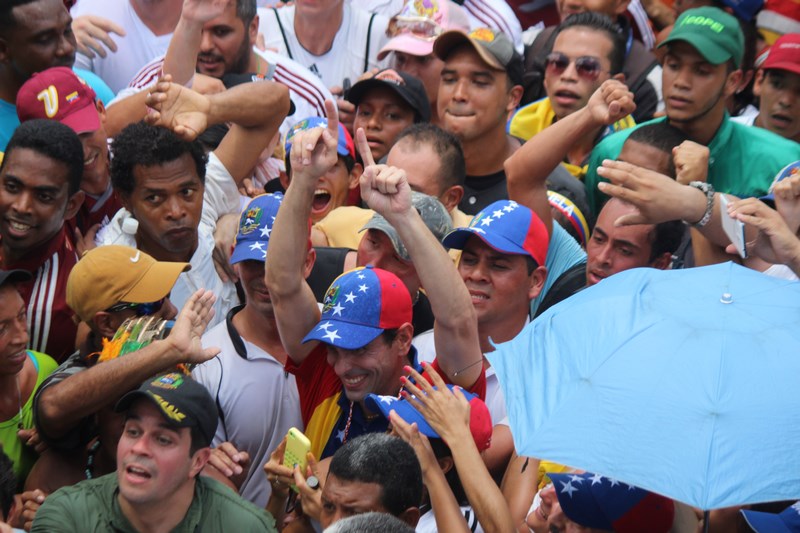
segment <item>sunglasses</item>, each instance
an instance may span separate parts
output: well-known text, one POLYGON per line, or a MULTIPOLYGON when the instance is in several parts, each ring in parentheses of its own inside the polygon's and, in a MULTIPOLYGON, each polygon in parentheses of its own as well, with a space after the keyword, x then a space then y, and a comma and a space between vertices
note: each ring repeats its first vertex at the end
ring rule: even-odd
POLYGON ((398 15, 390 19, 386 32, 386 36, 391 38, 401 34, 410 34, 419 39, 429 41, 435 40, 444 30, 440 25, 431 18, 419 15, 398 15))
POLYGON ((106 312, 119 312, 127 310, 134 310, 137 316, 141 317, 156 314, 163 306, 166 299, 165 297, 160 300, 155 302, 145 303, 127 303, 125 302, 119 303, 107 309, 106 312))
MULTIPOLYGON (((579 76, 585 79, 592 81, 596 80, 602 71, 602 67, 598 58, 590 56, 582 56, 574 59, 575 68, 579 76)), ((554 75, 559 75, 563 73, 573 61, 565 54, 558 52, 552 52, 546 56, 546 68, 548 72, 554 75)))

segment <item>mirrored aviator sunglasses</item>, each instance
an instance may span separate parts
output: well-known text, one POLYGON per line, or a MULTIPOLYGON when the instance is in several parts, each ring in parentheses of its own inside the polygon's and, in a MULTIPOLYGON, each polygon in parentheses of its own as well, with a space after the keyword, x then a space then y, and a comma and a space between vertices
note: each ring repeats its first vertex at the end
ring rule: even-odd
MULTIPOLYGON (((582 56, 575 59, 574 62, 576 71, 579 76, 590 81, 596 80, 602 71, 602 67, 599 60, 595 57, 589 56, 582 56)), ((562 53, 558 52, 552 52, 546 56, 546 70, 555 75, 560 75, 567 69, 572 62, 569 57, 562 53)))
POLYGON ((160 300, 155 302, 143 303, 131 303, 121 302, 107 309, 106 312, 119 312, 127 310, 134 310, 137 316, 148 316, 157 313, 163 306, 166 299, 165 297, 160 300))
POLYGON ((420 15, 398 15, 391 18, 387 27, 386 33, 387 37, 392 38, 402 34, 410 34, 421 40, 432 41, 436 39, 444 30, 440 25, 431 18, 420 15))

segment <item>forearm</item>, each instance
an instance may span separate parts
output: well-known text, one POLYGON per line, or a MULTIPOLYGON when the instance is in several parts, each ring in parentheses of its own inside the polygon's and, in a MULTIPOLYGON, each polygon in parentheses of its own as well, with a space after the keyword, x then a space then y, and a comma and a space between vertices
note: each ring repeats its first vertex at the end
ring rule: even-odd
POLYGON ((470 531, 459 505, 448 484, 444 474, 439 467, 430 468, 423 475, 423 480, 428 492, 438 531, 446 531, 456 533, 467 533, 470 531))
MULTIPOLYGON (((290 107, 289 91, 284 85, 267 81, 261 81, 239 85, 221 93, 206 95, 209 101, 208 120, 209 125, 230 122, 243 128, 276 130, 287 115, 290 107)), ((266 139, 265 144, 270 140, 266 139)))
POLYGON ((162 67, 163 73, 172 75, 173 82, 182 85, 186 85, 193 78, 202 36, 202 23, 181 17, 172 36, 162 67))
POLYGON ((512 520, 516 525, 526 527, 525 522, 528 512, 537 490, 539 460, 518 455, 514 453, 508 465, 501 487, 501 491, 510 509, 512 520))
POLYGON ((147 107, 145 103, 148 93, 146 89, 127 97, 116 101, 111 105, 106 108, 106 121, 105 123, 106 133, 109 138, 113 138, 127 126, 140 121, 144 118, 147 112, 147 107))
POLYGON ((49 438, 59 438, 73 428, 77 422, 94 413, 101 407, 113 403, 123 394, 137 387, 146 379, 181 362, 180 354, 172 348, 168 341, 156 341, 140 350, 133 357, 120 357, 101 363, 70 376, 63 381, 45 389, 39 399, 37 415, 38 422, 49 438))
POLYGON ((404 216, 390 215, 387 219, 397 231, 415 265, 421 284, 425 289, 435 318, 435 336, 439 366, 455 384, 468 388, 478 379, 482 368, 480 364, 475 364, 482 359, 477 329, 477 317, 468 292, 452 260, 442 245, 425 225, 418 213, 412 209, 404 216))
POLYGON ((496 533, 500 532, 509 533, 516 531, 514 522, 505 499, 486 468, 480 455, 470 435, 465 433, 459 440, 460 444, 452 448, 453 458, 466 494, 479 522, 486 533, 496 533))

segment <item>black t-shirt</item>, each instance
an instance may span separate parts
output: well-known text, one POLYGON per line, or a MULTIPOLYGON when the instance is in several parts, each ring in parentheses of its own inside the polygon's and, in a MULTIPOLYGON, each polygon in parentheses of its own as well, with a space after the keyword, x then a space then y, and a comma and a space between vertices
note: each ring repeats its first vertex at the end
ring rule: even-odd
MULTIPOLYGON (((315 247, 317 258, 311 273, 307 280, 318 302, 322 302, 327 291, 333 281, 344 272, 345 257, 351 250, 347 248, 315 247)), ((433 328, 434 318, 430 303, 426 295, 420 291, 418 301, 414 304, 412 322, 415 335, 433 328)))
POLYGON ((459 205, 460 210, 469 215, 475 215, 485 207, 496 201, 508 199, 505 170, 502 170, 493 174, 482 176, 466 176, 464 187, 464 195, 459 205))

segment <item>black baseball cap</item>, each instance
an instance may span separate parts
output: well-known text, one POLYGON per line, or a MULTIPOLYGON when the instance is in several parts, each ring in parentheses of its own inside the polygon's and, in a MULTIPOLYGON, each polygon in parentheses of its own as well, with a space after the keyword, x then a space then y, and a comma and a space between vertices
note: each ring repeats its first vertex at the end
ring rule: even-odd
POLYGON ((346 99, 357 106, 369 91, 377 87, 387 87, 394 92, 415 111, 415 122, 430 122, 431 114, 430 106, 424 86, 419 79, 404 72, 399 72, 393 69, 385 69, 378 72, 374 77, 359 81, 352 86, 346 99))
POLYGON ((17 269, 15 270, 0 270, 0 286, 1 286, 7 283, 13 283, 31 280, 32 276, 30 272, 23 270, 17 269))

